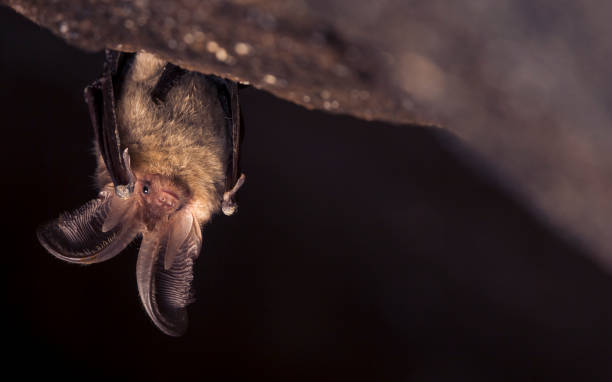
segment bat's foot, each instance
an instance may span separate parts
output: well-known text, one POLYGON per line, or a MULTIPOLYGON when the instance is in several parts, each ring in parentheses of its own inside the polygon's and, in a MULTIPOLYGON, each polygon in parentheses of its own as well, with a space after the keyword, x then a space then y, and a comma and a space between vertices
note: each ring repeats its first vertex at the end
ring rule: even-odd
POLYGON ((230 216, 236 213, 238 207, 235 199, 235 195, 244 183, 245 179, 245 174, 243 173, 236 182, 232 189, 224 193, 223 197, 222 206, 222 211, 226 216, 230 216))

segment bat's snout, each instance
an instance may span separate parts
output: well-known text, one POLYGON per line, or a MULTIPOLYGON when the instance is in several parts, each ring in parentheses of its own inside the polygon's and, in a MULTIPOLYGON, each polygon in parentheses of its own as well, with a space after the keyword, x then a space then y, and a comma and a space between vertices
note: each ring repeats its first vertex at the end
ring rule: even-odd
POLYGON ((178 196, 172 192, 163 190, 157 196, 154 200, 154 202, 158 207, 163 208, 174 208, 178 206, 179 200, 178 196))

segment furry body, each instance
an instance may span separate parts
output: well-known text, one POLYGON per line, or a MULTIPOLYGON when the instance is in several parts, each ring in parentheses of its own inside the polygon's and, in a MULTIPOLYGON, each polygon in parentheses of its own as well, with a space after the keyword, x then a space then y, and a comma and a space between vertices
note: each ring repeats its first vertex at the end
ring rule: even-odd
POLYGON ((136 268, 136 277, 141 301, 148 315, 159 329, 172 336, 183 335, 188 321, 186 308, 193 300, 192 282, 194 261, 199 255, 202 243, 201 227, 221 208, 227 216, 235 211, 236 205, 233 196, 244 181, 244 173, 236 180, 228 180, 228 174, 236 174, 239 113, 237 86, 220 78, 186 71, 146 53, 124 56, 118 52, 108 51, 104 74, 84 91, 96 137, 95 148, 98 159, 96 181, 100 192, 98 197, 72 212, 68 212, 40 227, 37 233, 40 242, 50 253, 65 261, 81 264, 91 264, 107 260, 118 254, 138 236, 142 237, 136 268))
MULTIPOLYGON (((229 153, 223 112, 218 100, 217 90, 202 74, 190 72, 181 77, 178 82, 170 91, 165 102, 158 105, 151 98, 151 92, 161 75, 165 62, 148 53, 138 53, 123 85, 123 94, 118 106, 118 116, 122 146, 129 148, 132 167, 136 174, 155 174, 171 178, 174 182, 187 188, 189 199, 189 206, 200 224, 204 223, 219 210, 224 186, 226 164, 229 153)), ((97 184, 100 191, 111 182, 110 177, 101 156, 98 154, 97 184)))

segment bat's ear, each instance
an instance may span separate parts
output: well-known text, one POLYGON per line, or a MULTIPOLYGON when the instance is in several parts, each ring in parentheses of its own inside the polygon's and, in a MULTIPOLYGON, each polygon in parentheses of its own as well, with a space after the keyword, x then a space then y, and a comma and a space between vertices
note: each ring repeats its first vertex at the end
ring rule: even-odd
POLYGON ((189 211, 178 215, 171 223, 170 227, 162 230, 144 234, 137 262, 137 278, 139 294, 144 307, 151 319, 160 330, 171 336, 181 336, 186 330, 188 321, 186 308, 193 300, 191 285, 193 278, 193 264, 200 252, 202 241, 200 227, 196 219, 191 216, 189 211))
POLYGON ((112 190, 105 189, 94 199, 72 212, 66 212, 57 219, 41 226, 37 231, 37 235, 40 242, 50 253, 59 258, 68 262, 86 264, 101 262, 115 256, 131 242, 140 231, 140 224, 134 216, 136 212, 132 200, 123 201, 116 196, 112 190))

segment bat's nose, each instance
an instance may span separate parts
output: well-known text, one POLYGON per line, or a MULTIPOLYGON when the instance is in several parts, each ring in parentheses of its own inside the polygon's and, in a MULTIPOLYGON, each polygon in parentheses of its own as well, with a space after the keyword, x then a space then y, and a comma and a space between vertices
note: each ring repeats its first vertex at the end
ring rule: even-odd
POLYGON ((163 191, 157 196, 156 203, 161 207, 173 207, 177 205, 177 199, 175 196, 168 192, 163 191))
POLYGON ((173 205, 172 201, 164 197, 159 197, 157 200, 157 204, 161 207, 172 207, 173 205))

